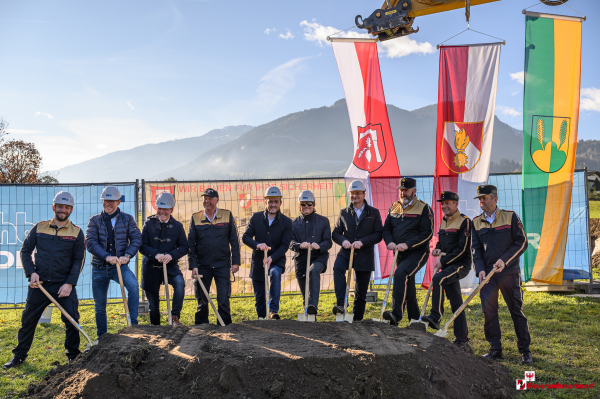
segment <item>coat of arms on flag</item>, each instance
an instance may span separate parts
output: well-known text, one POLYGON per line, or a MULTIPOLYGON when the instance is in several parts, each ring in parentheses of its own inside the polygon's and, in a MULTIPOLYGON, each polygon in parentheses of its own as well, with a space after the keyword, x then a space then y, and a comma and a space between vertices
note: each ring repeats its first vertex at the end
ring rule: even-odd
POLYGON ((570 117, 565 117, 545 116, 533 115, 531 130, 531 144, 530 148, 532 161, 542 171, 548 173, 552 173, 556 172, 562 168, 566 162, 569 151, 570 133, 570 117))
POLYGON ((453 172, 458 174, 467 172, 474 168, 479 161, 482 149, 484 126, 484 121, 478 122, 445 122, 444 138, 442 142, 441 155, 444 164, 453 172))
POLYGON ((369 124, 364 127, 358 127, 358 142, 357 147, 353 161, 354 165, 361 169, 369 172, 373 172, 380 168, 384 163, 387 155, 385 146, 384 137, 381 124, 369 124))
POLYGON ((166 192, 171 193, 174 197, 175 195, 175 187, 173 184, 172 186, 160 187, 153 186, 151 187, 152 191, 152 199, 151 203, 153 208, 156 210, 156 204, 155 206, 157 195, 158 197, 161 193, 166 192))
POLYGON ((250 208, 251 204, 251 194, 249 193, 239 193, 238 195, 238 199, 239 205, 242 209, 246 209, 250 208))

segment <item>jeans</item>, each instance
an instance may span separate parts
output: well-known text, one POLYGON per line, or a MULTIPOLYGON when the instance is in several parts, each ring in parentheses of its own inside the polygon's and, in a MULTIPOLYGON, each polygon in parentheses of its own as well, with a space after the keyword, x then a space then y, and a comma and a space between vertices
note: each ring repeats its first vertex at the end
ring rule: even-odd
MULTIPOLYGON (((355 294, 352 313, 354 314, 353 321, 359 321, 363 319, 366 306, 366 295, 368 291, 369 282, 372 272, 370 271, 357 271, 353 269, 356 278, 355 289, 355 294)), ((340 255, 338 255, 335 261, 333 270, 334 274, 334 284, 337 306, 343 307, 345 302, 346 286, 347 282, 346 275, 349 268, 349 260, 340 255)))
MULTIPOLYGON (((279 309, 280 294, 281 288, 281 276, 283 272, 282 268, 273 264, 269 269, 270 283, 270 310, 277 313, 279 309)), ((255 307, 259 318, 267 317, 266 312, 265 281, 258 281, 253 279, 252 281, 255 295, 255 307)))
MULTIPOLYGON (((315 262, 310 266, 309 293, 309 299, 308 304, 313 306, 318 307, 320 290, 320 277, 321 273, 325 267, 324 263, 319 262, 315 262)), ((306 280, 305 276, 300 276, 296 275, 299 284, 302 295, 304 299, 303 304, 305 303, 305 288, 306 280)))
MULTIPOLYGON (((171 314, 180 318, 180 315, 183 303, 185 291, 185 283, 183 275, 179 274, 174 277, 169 279, 168 283, 173 287, 173 291, 169 292, 172 299, 171 314)), ((144 290, 148 299, 149 307, 150 323, 153 325, 160 325, 160 305, 159 292, 144 290)))
MULTIPOLYGON (((106 304, 109 285, 111 280, 119 284, 118 273, 115 265, 101 268, 96 267, 92 267, 92 287, 95 306, 95 315, 98 339, 103 334, 107 332, 107 327, 106 304)), ((124 286, 127 292, 128 304, 132 325, 138 325, 139 287, 137 278, 127 265, 121 265, 121 270, 124 286)))
MULTIPOLYGON (((230 266, 213 268, 207 267, 200 267, 197 274, 202 275, 201 281, 210 295, 210 287, 214 277, 217 293, 217 297, 218 311, 225 325, 232 324, 229 301, 230 293, 230 266)), ((196 278, 194 282, 195 292, 195 296, 197 300, 197 310, 195 314, 195 324, 204 324, 209 323, 209 314, 210 310, 208 301, 196 278)), ((217 325, 221 324, 217 320, 217 325)))

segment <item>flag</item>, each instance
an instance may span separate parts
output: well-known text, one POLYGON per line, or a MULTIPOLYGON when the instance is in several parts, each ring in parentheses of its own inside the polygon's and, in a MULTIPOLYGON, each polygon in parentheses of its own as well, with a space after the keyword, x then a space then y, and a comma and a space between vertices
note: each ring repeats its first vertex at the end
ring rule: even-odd
MULTIPOLYGON (((399 200, 397 187, 400 175, 384 94, 377 50, 377 39, 349 39, 331 38, 334 53, 346 98, 354 146, 353 160, 345 175, 347 183, 356 179, 362 180, 367 188, 366 200, 380 211, 383 221, 392 202, 399 200)), ((383 241, 375 249, 375 279, 386 278, 391 273, 393 257, 383 241)))
POLYGON ((523 118, 523 221, 529 243, 524 259, 524 279, 551 284, 562 284, 563 272, 575 162, 577 140, 580 87, 582 29, 581 18, 526 12, 526 19, 524 107, 523 118))
MULTIPOLYGON (((434 212, 434 235, 430 243, 430 249, 434 248, 438 241, 438 233, 443 214, 438 200, 442 191, 453 191, 459 195, 459 211, 472 219, 481 213, 478 201, 474 199, 478 185, 487 183, 491 156, 498 72, 500 56, 500 43, 463 46, 441 46, 440 53, 436 146, 436 161, 433 194, 431 205, 434 212)), ((437 258, 430 256, 422 284, 423 288, 428 288, 437 258)), ((470 275, 461 281, 462 289, 473 289, 478 282, 472 269, 470 275)))

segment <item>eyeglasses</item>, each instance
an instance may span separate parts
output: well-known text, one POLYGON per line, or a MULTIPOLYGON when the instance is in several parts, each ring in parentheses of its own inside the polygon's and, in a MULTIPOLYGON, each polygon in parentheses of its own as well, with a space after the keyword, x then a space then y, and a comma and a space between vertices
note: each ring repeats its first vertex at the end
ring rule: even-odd
POLYGON ((314 205, 313 202, 302 202, 299 204, 303 207, 305 206, 312 207, 314 205))

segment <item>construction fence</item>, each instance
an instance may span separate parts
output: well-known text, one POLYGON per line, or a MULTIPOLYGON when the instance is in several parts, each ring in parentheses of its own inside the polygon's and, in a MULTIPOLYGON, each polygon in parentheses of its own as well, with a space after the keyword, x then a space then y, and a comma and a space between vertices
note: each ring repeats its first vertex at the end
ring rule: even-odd
MULTIPOLYGON (((207 187, 211 187, 219 192, 220 199, 218 207, 232 212, 236 221, 241 247, 241 264, 232 287, 232 294, 252 294, 252 285, 249 275, 252 250, 241 243, 241 238, 253 213, 264 211, 264 192, 266 188, 275 185, 281 189, 283 196, 282 213, 292 218, 299 216, 297 200, 299 193, 304 190, 312 190, 316 199, 316 211, 329 219, 332 228, 341 209, 348 205, 345 178, 330 178, 279 179, 220 181, 147 181, 124 183, 45 185, 0 185, 0 304, 17 304, 25 302, 27 291, 27 283, 20 259, 20 246, 34 223, 52 218, 52 199, 57 192, 65 190, 74 194, 76 205, 70 219, 85 231, 90 217, 102 211, 100 193, 105 186, 111 184, 118 186, 123 195, 121 210, 134 216, 141 228, 144 219, 156 212, 154 206, 156 195, 166 191, 172 193, 176 199, 173 217, 183 223, 187 231, 192 214, 203 209, 201 195, 207 187)), ((587 279, 591 277, 589 222, 585 170, 575 171, 564 271, 564 280, 587 279)), ((498 206, 521 214, 521 174, 490 174, 489 183, 498 187, 499 197, 498 206)), ((79 299, 92 299, 90 254, 87 252, 84 268, 77 287, 79 299)), ((287 268, 282 278, 282 290, 284 294, 299 291, 292 260, 293 252, 287 251, 287 268)), ((417 181, 417 197, 428 203, 432 202, 433 176, 414 176, 417 181)), ((339 246, 334 243, 327 268, 321 279, 321 290, 333 290, 333 277, 332 268, 339 246)), ((187 256, 179 261, 185 277, 187 295, 193 295, 191 273, 188 269, 187 256)), ((120 298, 120 292, 117 284, 111 284, 108 298, 120 298)), ((130 267, 135 268, 139 281, 141 260, 140 255, 130 263, 130 267)), ((423 268, 416 276, 417 283, 421 283, 424 273, 423 268)), ((390 185, 390 196, 397 195, 395 187, 390 185)), ((538 245, 534 237, 530 237, 530 245, 538 245)), ((385 284, 387 280, 376 280, 374 284, 385 284)))

